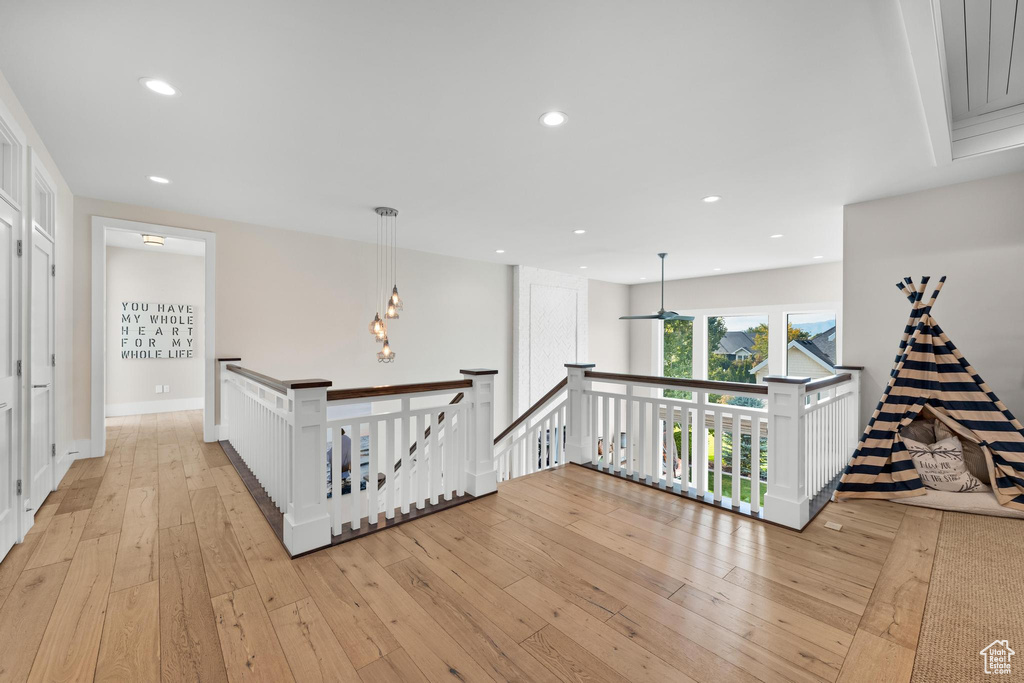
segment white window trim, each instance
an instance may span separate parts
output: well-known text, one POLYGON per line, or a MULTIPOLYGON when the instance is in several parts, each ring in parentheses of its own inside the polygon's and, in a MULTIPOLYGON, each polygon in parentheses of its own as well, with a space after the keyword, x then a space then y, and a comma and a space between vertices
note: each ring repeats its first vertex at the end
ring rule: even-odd
MULTIPOLYGON (((753 316, 767 316, 769 327, 769 375, 786 375, 786 365, 788 316, 792 314, 810 314, 814 313, 834 315, 836 322, 836 351, 837 365, 842 365, 842 302, 818 302, 811 304, 790 304, 735 307, 723 307, 711 309, 676 309, 680 315, 694 316, 693 361, 693 379, 707 380, 708 350, 708 337, 707 333, 708 319, 712 317, 753 316)), ((655 345, 651 374, 657 376, 664 376, 664 330, 662 321, 654 321, 655 332, 652 336, 655 345)))

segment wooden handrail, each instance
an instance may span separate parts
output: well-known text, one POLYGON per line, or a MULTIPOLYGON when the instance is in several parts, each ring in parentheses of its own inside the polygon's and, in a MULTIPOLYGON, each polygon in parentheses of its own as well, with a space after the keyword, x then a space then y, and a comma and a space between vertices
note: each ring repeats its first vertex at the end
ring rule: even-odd
POLYGON ((767 395, 768 389, 765 385, 707 380, 683 379, 663 377, 591 371, 585 371, 585 377, 596 381, 631 382, 649 384, 677 390, 706 390, 719 392, 723 394, 742 393, 767 395))
POLYGON ((813 381, 806 384, 805 389, 805 393, 813 393, 848 381, 853 377, 849 372, 821 378, 813 381))
POLYGON ((287 393, 289 389, 300 389, 332 386, 332 381, 321 379, 280 380, 234 364, 229 364, 226 369, 247 378, 264 386, 280 393, 287 393))
POLYGON ((400 385, 384 385, 368 387, 332 390, 327 392, 327 400, 332 401, 356 398, 366 398, 429 392, 465 389, 473 387, 473 380, 466 379, 436 382, 415 383, 400 385))
POLYGON ((514 421, 494 439, 494 445, 499 442, 538 410, 565 387, 567 386, 568 378, 566 377, 561 380, 550 390, 514 421))

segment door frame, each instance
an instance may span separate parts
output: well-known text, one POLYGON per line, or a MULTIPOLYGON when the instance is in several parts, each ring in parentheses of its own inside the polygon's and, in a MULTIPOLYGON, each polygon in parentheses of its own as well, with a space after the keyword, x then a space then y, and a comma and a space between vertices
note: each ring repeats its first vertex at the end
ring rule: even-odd
MULTIPOLYGON (((49 462, 50 476, 45 491, 33 491, 31 465, 32 461, 33 379, 32 375, 33 359, 32 355, 33 289, 32 283, 34 250, 37 239, 47 240, 51 244, 50 264, 56 266, 58 255, 56 216, 56 184, 31 147, 28 154, 28 168, 23 217, 25 243, 23 269, 25 273, 23 281, 27 294, 23 300, 25 308, 22 320, 24 326, 23 347, 23 402, 25 418, 22 445, 24 452, 23 462, 25 467, 23 478, 27 483, 26 499, 33 505, 31 510, 24 510, 27 518, 30 514, 32 519, 50 492, 55 490, 66 472, 66 467, 60 470, 56 451, 57 435, 57 404, 58 374, 55 366, 51 367, 51 377, 49 393, 49 439, 52 450, 49 462), (42 188, 44 196, 42 210, 47 214, 39 224, 42 230, 36 231, 36 214, 41 200, 36 188, 42 188)), ((57 284, 55 273, 50 273, 50 286, 49 317, 51 353, 57 353, 57 284)))
MULTIPOLYGON (((22 439, 23 432, 24 374, 18 375, 14 365, 20 361, 21 350, 22 312, 22 296, 24 268, 23 259, 16 254, 17 244, 23 244, 24 232, 23 210, 19 205, 12 203, 7 193, 0 193, 0 206, 10 207, 17 219, 12 222, 11 285, 15 290, 11 294, 10 319, 13 327, 10 338, 11 342, 12 372, 14 379, 11 394, 9 443, 12 449, 10 456, 10 480, 6 479, 7 471, 0 470, 0 485, 8 488, 10 492, 15 544, 24 540, 26 518, 33 519, 24 509, 27 495, 24 484, 26 479, 26 464, 25 449, 22 439), (16 481, 22 482, 22 491, 19 495, 16 491, 16 481)), ((0 545, 0 561, 9 549, 0 545)))
MULTIPOLYGON (((16 321, 11 340, 15 362, 23 362, 24 358, 26 326, 26 298, 29 294, 24 255, 24 247, 28 235, 26 229, 26 177, 31 149, 28 145, 25 134, 4 102, 0 98, 0 132, 10 147, 9 188, 0 187, 0 201, 4 201, 17 211, 16 239, 22 246, 22 255, 16 258, 17 295, 12 300, 12 320, 16 321)), ((12 443, 16 444, 17 452, 11 455, 14 469, 13 480, 4 484, 14 487, 14 480, 21 480, 23 485, 21 494, 14 493, 13 503, 15 508, 16 542, 22 542, 28 525, 35 519, 24 510, 27 493, 24 484, 27 477, 27 451, 25 443, 25 428, 28 412, 25 403, 27 373, 23 372, 17 379, 14 394, 15 404, 12 409, 12 443)))
POLYGON ((203 435, 205 443, 217 441, 215 422, 216 394, 215 390, 216 354, 215 334, 216 234, 211 232, 93 215, 91 222, 92 231, 91 354, 91 367, 90 456, 97 457, 104 455, 106 448, 105 413, 106 353, 106 231, 141 233, 201 241, 205 243, 204 322, 204 402, 203 435))

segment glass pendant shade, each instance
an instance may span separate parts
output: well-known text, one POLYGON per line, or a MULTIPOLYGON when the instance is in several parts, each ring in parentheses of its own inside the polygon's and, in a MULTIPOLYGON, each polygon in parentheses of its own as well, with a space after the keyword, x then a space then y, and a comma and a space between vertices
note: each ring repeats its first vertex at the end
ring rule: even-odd
POLYGON ((389 363, 393 361, 396 355, 390 347, 388 339, 385 337, 383 344, 382 350, 377 353, 377 358, 378 362, 389 363))
POLYGON ((397 310, 403 310, 404 308, 402 300, 399 295, 397 288, 397 285, 394 285, 390 300, 397 310))
POLYGON ((375 313, 375 317, 369 326, 369 331, 379 341, 384 339, 387 333, 385 324, 380 318, 379 313, 375 313))
POLYGON ((398 310, 395 304, 389 301, 387 305, 385 316, 386 319, 398 319, 399 317, 398 310))

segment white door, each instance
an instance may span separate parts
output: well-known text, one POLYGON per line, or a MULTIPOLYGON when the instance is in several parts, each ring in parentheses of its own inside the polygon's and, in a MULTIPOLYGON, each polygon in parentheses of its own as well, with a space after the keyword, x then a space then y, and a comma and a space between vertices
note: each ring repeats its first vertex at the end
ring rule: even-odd
POLYGON ((54 487, 53 477, 54 433, 53 398, 54 311, 53 242, 33 221, 32 239, 31 270, 30 351, 31 359, 30 378, 31 413, 30 471, 29 506, 36 510, 54 487))
POLYGON ((18 424, 19 414, 17 410, 20 394, 20 381, 17 370, 17 351, 19 344, 19 327, 18 298, 20 278, 18 263, 18 239, 20 228, 20 213, 0 197, 0 560, 4 557, 10 548, 18 539, 20 500, 17 490, 17 483, 20 478, 18 424))

